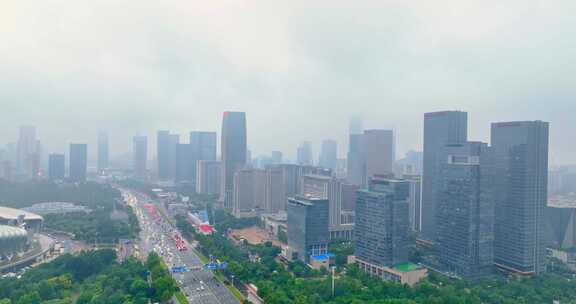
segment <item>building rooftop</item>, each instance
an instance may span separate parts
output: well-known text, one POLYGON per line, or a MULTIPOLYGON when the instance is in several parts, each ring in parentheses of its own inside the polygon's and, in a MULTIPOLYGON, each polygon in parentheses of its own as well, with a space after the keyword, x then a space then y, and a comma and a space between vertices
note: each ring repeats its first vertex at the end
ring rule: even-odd
POLYGON ((311 256, 312 259, 317 260, 327 260, 331 258, 335 257, 335 255, 331 253, 325 253, 327 254, 323 254, 311 256))
POLYGON ((421 267, 415 264, 411 263, 401 263, 403 264, 398 264, 393 267, 392 268, 398 271, 403 272, 408 272, 421 268, 421 267))
POLYGON ((24 215, 24 219, 27 220, 43 220, 43 218, 39 215, 23 210, 4 207, 0 207, 0 219, 13 220, 17 220, 19 216, 24 215))

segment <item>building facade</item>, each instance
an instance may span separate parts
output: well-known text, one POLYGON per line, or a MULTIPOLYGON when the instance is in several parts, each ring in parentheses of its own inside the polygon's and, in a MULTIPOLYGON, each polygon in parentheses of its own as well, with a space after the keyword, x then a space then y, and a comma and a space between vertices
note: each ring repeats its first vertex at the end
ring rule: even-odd
POLYGON ((424 137, 422 195, 422 237, 430 241, 435 241, 436 237, 436 211, 438 186, 439 160, 440 156, 446 144, 455 144, 467 142, 467 113, 458 111, 443 111, 441 112, 424 113, 424 137))
POLYGON ((221 169, 221 161, 200 160, 197 164, 196 192, 202 194, 207 194, 216 195, 220 193, 221 169))
POLYGON ((50 154, 48 158, 49 158, 48 163, 48 175, 51 180, 64 180, 65 178, 65 155, 63 154, 50 154))
POLYGON ((547 122, 540 121, 494 122, 491 128, 491 144, 494 151, 496 175, 495 194, 496 204, 494 257, 496 265, 501 268, 518 274, 529 275, 538 274, 545 271, 545 244, 544 233, 545 229, 544 212, 547 202, 548 148, 549 126, 547 122))
POLYGON ((354 235, 354 251, 356 260, 359 264, 391 267, 397 264, 408 262, 408 232, 409 228, 408 211, 409 184, 407 181, 379 178, 372 178, 367 189, 359 190, 357 196, 354 235))
POLYGON ((247 159, 247 147, 246 116, 244 112, 224 112, 223 118, 221 142, 222 172, 222 178, 220 196, 220 200, 226 209, 232 210, 234 201, 233 195, 234 193, 234 174, 245 167, 247 159))
POLYGON ((287 204, 287 222, 288 246, 291 253, 289 258, 293 260, 300 260, 308 264, 312 255, 327 254, 329 239, 328 222, 329 215, 328 204, 328 200, 324 199, 308 198, 290 198, 287 204))
POLYGON ((437 219, 437 242, 440 262, 447 272, 457 276, 472 279, 481 278, 493 274, 494 213, 495 207, 493 195, 494 183, 493 156, 486 143, 474 142, 468 142, 460 144, 446 145, 442 154, 439 169, 440 180, 438 192, 437 219))
POLYGON ((142 179, 146 178, 147 174, 148 149, 148 142, 146 136, 133 136, 133 171, 136 178, 142 179))
POLYGON ((70 144, 69 163, 69 177, 71 181, 76 182, 85 182, 87 177, 87 163, 88 155, 87 144, 70 144))
POLYGON ((337 142, 334 140, 325 140, 322 141, 320 153, 318 166, 331 169, 333 171, 335 171, 337 166, 337 142))

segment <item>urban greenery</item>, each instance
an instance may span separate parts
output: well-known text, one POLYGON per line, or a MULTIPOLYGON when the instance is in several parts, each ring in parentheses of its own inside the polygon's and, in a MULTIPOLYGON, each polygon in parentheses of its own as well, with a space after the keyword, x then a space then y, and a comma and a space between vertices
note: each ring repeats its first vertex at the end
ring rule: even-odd
POLYGON ((26 272, 20 279, 16 278, 0 279, 0 304, 37 304, 41 303, 56 304, 143 304, 148 303, 149 299, 165 302, 172 297, 175 290, 173 281, 158 264, 157 257, 150 256, 146 265, 134 259, 128 259, 123 264, 116 263, 116 253, 112 250, 101 250, 84 252, 77 256, 69 255, 64 255, 49 263, 41 265, 26 272), (147 284, 147 273, 151 273, 152 285, 147 284))
POLYGON ((45 228, 72 233, 76 239, 89 242, 112 243, 119 238, 134 238, 139 232, 138 220, 130 207, 120 202, 121 196, 119 191, 107 185, 89 182, 77 184, 61 184, 45 181, 10 182, 2 181, 0 185, 0 205, 15 208, 21 208, 42 202, 70 202, 88 207, 92 212, 86 213, 52 214, 45 216, 45 228), (119 218, 114 218, 114 215, 119 215, 119 218))
MULTIPOLYGON (((336 255, 336 263, 342 271, 336 274, 334 295, 331 287, 332 279, 329 273, 312 270, 300 262, 293 262, 285 265, 278 260, 279 249, 269 244, 255 246, 244 244, 237 247, 222 234, 216 234, 211 236, 195 235, 193 230, 186 221, 180 221, 178 227, 197 240, 201 251, 205 254, 214 256, 229 263, 229 268, 223 272, 229 279, 232 275, 238 280, 245 283, 254 283, 259 289, 259 294, 268 304, 303 303, 317 304, 321 303, 338 304, 350 303, 393 304, 435 303, 440 304, 469 304, 492 303, 496 304, 539 303, 550 303, 554 300, 558 300, 562 303, 576 303, 576 282, 558 274, 551 273, 532 278, 496 277, 490 280, 478 281, 452 280, 432 272, 428 279, 411 288, 397 283, 383 281, 368 277, 354 265, 343 265, 346 256, 352 252, 352 247, 344 243, 331 244, 331 249, 336 255), (257 254, 260 258, 256 261, 250 258, 257 254)), ((245 220, 235 220, 227 216, 222 216, 224 221, 216 221, 219 231, 224 231, 229 228, 247 225, 245 220)))

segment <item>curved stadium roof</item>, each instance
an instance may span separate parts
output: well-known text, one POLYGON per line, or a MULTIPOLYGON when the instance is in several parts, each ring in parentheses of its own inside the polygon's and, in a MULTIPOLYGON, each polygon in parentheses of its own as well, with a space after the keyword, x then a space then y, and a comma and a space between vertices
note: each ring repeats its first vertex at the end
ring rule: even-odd
POLYGON ((29 212, 23 210, 4 207, 0 207, 0 219, 13 220, 17 220, 19 215, 25 215, 24 220, 43 220, 43 218, 39 215, 29 212))
POLYGON ((0 239, 6 239, 23 238, 27 237, 27 231, 24 229, 16 227, 3 225, 0 225, 0 239))

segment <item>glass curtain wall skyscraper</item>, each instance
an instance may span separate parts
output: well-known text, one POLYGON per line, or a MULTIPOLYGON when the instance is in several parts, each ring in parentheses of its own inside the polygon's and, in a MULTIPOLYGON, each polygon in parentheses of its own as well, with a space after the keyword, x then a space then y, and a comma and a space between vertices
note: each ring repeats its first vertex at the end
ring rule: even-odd
POLYGON ((225 208, 232 210, 234 201, 233 196, 234 174, 246 165, 247 157, 247 147, 246 116, 244 112, 224 112, 222 124, 221 149, 222 167, 222 178, 220 196, 220 200, 225 208))

